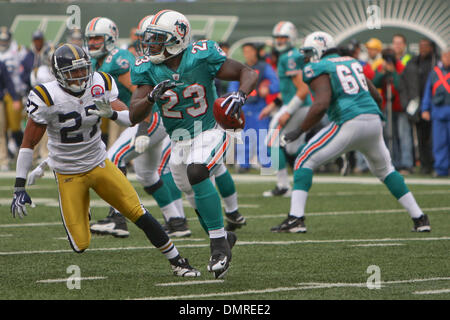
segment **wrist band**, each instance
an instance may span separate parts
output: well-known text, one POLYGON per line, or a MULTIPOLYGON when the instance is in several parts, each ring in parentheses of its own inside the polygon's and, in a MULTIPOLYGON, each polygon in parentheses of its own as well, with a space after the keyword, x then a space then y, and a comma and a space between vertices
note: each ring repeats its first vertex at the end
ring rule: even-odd
POLYGON ((109 119, 113 120, 113 121, 117 120, 118 116, 118 115, 117 111, 113 111, 113 113, 111 117, 109 119))

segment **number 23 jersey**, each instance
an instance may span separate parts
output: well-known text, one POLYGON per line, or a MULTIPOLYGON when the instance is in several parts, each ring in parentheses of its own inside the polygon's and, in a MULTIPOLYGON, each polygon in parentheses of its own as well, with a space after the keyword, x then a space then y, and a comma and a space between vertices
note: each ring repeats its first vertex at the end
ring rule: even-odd
POLYGON ((88 109, 96 109, 93 99, 98 99, 104 94, 110 102, 117 100, 118 92, 116 84, 109 74, 96 71, 93 75, 92 85, 86 89, 82 96, 76 97, 64 91, 58 84, 56 80, 39 85, 33 88, 28 96, 27 109, 28 117, 37 123, 47 125, 49 157, 49 166, 58 173, 65 174, 72 174, 86 172, 94 168, 106 159, 106 148, 101 138, 100 117, 88 113, 88 109))
POLYGON ((214 79, 216 74, 226 59, 225 55, 216 42, 209 40, 201 40, 188 46, 184 52, 179 66, 176 71, 170 69, 164 64, 152 64, 146 56, 136 59, 135 65, 132 69, 131 74, 132 83, 136 85, 149 85, 154 87, 159 83, 168 79, 176 83, 176 88, 167 91, 161 101, 156 104, 160 110, 164 125, 166 130, 173 140, 177 140, 188 132, 190 139, 202 132, 213 128, 216 124, 213 114, 213 105, 217 97, 214 79), (201 123, 201 131, 199 127, 201 123), (176 129, 184 129, 179 131, 176 129))

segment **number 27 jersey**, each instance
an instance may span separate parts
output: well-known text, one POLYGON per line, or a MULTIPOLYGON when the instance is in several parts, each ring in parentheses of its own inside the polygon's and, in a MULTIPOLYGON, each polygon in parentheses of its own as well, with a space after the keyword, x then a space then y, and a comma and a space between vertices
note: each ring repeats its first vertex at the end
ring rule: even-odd
POLYGON ((117 87, 113 79, 109 74, 101 72, 94 72, 92 85, 86 89, 82 96, 78 97, 73 96, 64 91, 58 84, 56 80, 44 84, 38 85, 31 90, 28 97, 27 108, 28 117, 38 124, 43 124, 47 125, 49 157, 49 166, 58 173, 65 174, 73 174, 86 172, 94 168, 106 159, 106 153, 105 146, 101 139, 100 117, 88 113, 88 109, 97 109, 93 101, 103 95, 110 101, 116 100, 118 95, 117 87))
POLYGON ((213 105, 217 97, 214 79, 216 74, 226 59, 225 55, 216 42, 209 40, 202 40, 188 46, 184 52, 178 69, 173 71, 164 64, 152 64, 146 56, 137 59, 131 73, 132 84, 155 86, 166 79, 176 82, 176 88, 166 91, 163 99, 156 104, 160 110, 165 128, 173 140, 177 140, 188 133, 190 139, 201 132, 212 129, 216 124, 213 113, 213 105), (199 126, 201 123, 201 131, 199 126))

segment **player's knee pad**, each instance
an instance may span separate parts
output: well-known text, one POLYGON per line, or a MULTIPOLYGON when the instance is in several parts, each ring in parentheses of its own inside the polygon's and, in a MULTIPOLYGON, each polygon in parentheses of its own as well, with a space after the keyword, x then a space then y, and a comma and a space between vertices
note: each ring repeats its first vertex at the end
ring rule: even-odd
POLYGON ((192 163, 187 166, 187 173, 188 179, 190 184, 193 185, 197 184, 204 180, 209 178, 209 171, 207 167, 203 164, 192 163))

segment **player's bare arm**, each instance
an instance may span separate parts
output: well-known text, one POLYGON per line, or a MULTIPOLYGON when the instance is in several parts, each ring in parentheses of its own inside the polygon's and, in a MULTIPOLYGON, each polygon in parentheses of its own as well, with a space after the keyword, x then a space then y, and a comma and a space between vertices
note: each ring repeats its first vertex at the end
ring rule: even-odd
POLYGON ((323 74, 312 80, 310 86, 312 90, 315 94, 315 99, 308 112, 305 119, 299 128, 286 134, 284 137, 285 141, 292 141, 298 138, 302 133, 307 131, 317 124, 322 118, 325 114, 329 106, 331 99, 332 95, 332 91, 329 76, 325 74, 323 74))
POLYGON ((380 108, 381 110, 382 102, 382 98, 378 90, 372 82, 366 77, 366 81, 369 89, 369 91, 372 97, 380 108))
POLYGON ((149 85, 138 85, 135 91, 133 92, 130 103, 130 121, 134 124, 138 123, 142 121, 151 114, 153 103, 147 99, 148 94, 153 91, 153 87, 149 85))
POLYGON ((27 124, 24 132, 24 136, 22 141, 21 148, 32 149, 37 145, 42 138, 46 130, 47 126, 47 125, 34 122, 32 119, 28 118, 27 124))
POLYGON ((331 100, 332 94, 332 90, 329 76, 325 74, 319 76, 313 80, 312 80, 310 85, 312 90, 315 94, 315 99, 306 117, 301 126, 302 131, 305 132, 309 130, 319 122, 325 114, 329 106, 331 100))
POLYGON ((254 70, 247 66, 239 62, 232 59, 227 59, 222 65, 218 72, 215 76, 219 79, 227 81, 239 81, 240 83, 239 90, 244 92, 247 95, 255 89, 257 82, 258 78, 258 74, 254 70))

